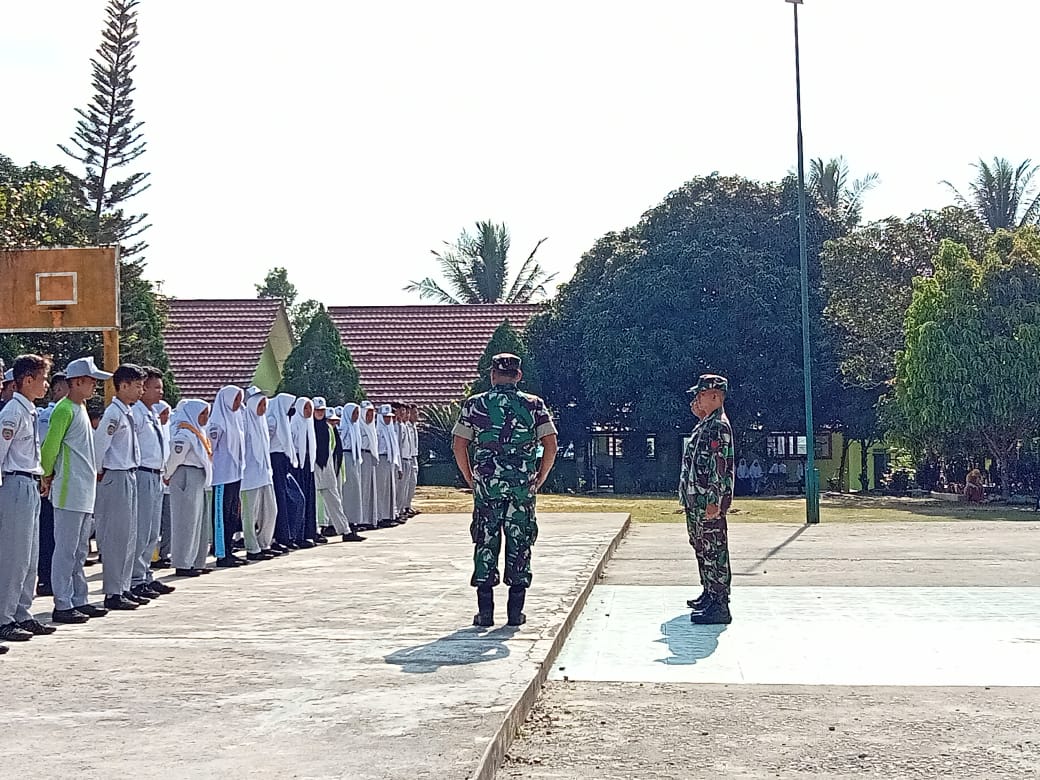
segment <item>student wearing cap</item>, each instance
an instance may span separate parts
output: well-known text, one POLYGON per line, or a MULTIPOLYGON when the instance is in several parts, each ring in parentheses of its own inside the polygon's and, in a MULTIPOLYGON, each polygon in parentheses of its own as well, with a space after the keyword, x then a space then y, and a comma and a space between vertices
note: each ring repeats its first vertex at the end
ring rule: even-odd
POLYGON ((344 542, 364 541, 365 537, 360 536, 353 530, 343 509, 340 479, 340 473, 344 458, 344 451, 336 428, 340 420, 335 415, 335 410, 328 409, 324 398, 315 397, 314 404, 315 430, 316 434, 315 483, 317 494, 318 510, 321 515, 322 525, 327 524, 332 526, 344 542))
POLYGON ((131 575, 131 593, 150 600, 174 591, 173 587, 154 579, 151 564, 161 533, 163 498, 163 472, 168 456, 168 446, 162 430, 162 425, 153 408, 164 396, 163 373, 155 367, 143 367, 145 377, 142 396, 132 407, 135 436, 138 442, 141 455, 141 462, 137 472, 136 546, 131 575))
POLYGON ((42 471, 35 402, 46 395, 49 360, 37 355, 20 355, 11 369, 16 392, 0 412, 0 641, 27 641, 33 636, 53 633, 55 628, 41 625, 31 614, 39 550, 39 524, 42 471))
MULTIPOLYGON (((364 517, 362 497, 361 472, 362 455, 361 442, 360 406, 355 403, 349 403, 343 409, 342 418, 338 429, 342 450, 344 454, 342 470, 343 478, 341 493, 344 512, 355 536, 358 528, 364 525, 364 517)), ((364 540, 363 536, 346 541, 364 540)))
POLYGON ((360 470, 362 501, 362 526, 371 530, 379 526, 379 514, 378 497, 379 493, 377 473, 380 453, 378 430, 376 420, 376 409, 370 401, 363 401, 361 405, 361 418, 359 426, 361 449, 361 463, 360 470))
POLYGON ((411 505, 414 498, 417 483, 418 469, 418 435, 416 426, 417 416, 416 406, 402 404, 399 408, 401 416, 399 420, 400 430, 400 450, 402 469, 402 476, 398 490, 398 516, 406 519, 414 514, 411 505))
POLYGON ((251 561, 261 561, 268 560, 283 553, 272 549, 273 538, 278 512, 277 501, 274 486, 270 447, 271 443, 266 418, 268 400, 262 393, 253 393, 247 399, 244 412, 245 430, 245 466, 243 475, 241 496, 243 529, 247 559, 251 561))
POLYGON ((52 556, 51 579, 54 595, 53 621, 57 623, 81 624, 93 617, 103 617, 109 610, 88 603, 88 586, 84 570, 92 528, 97 482, 95 464, 94 435, 85 402, 94 395, 98 382, 110 379, 112 374, 99 370, 91 357, 74 360, 67 367, 68 394, 53 408, 41 452, 43 486, 53 504, 54 526, 54 550, 52 556))
POLYGON ((4 407, 13 397, 16 390, 15 385, 13 368, 6 370, 3 375, 2 385, 0 385, 0 412, 4 407))
MULTIPOLYGON (((170 489, 168 484, 162 479, 162 504, 159 541, 157 547, 157 559, 150 563, 150 568, 157 570, 167 569, 171 567, 171 520, 170 489)), ((164 400, 160 400, 151 408, 159 421, 164 443, 164 452, 168 461, 170 451, 170 419, 173 410, 169 403, 164 400)), ((164 459, 163 468, 165 473, 166 462, 164 459)))
POLYGON ((474 572, 470 582, 477 590, 478 613, 474 617, 474 625, 486 627, 494 624, 494 588, 499 582, 499 558, 503 536, 505 540, 504 582, 509 586, 506 622, 513 627, 527 622, 523 610, 527 590, 532 582, 531 549, 537 538, 536 495, 552 468, 557 453, 557 431, 543 399, 519 391, 517 384, 522 380, 521 359, 514 354, 501 353, 493 356, 491 363, 491 390, 468 398, 453 431, 453 450, 458 467, 474 494, 474 512, 470 532, 474 547, 474 572), (544 448, 544 455, 538 463, 537 452, 539 442, 544 448))
POLYGON ((289 414, 293 409, 295 396, 281 392, 267 403, 266 419, 269 433, 272 470, 272 485, 275 491, 277 510, 273 549, 284 554, 294 547, 292 540, 293 515, 289 494, 289 477, 296 460, 289 414))
POLYGON ((728 545, 726 515, 732 500, 734 483, 734 449, 732 429, 723 405, 728 393, 728 381, 720 375, 704 374, 688 392, 692 397, 691 410, 698 419, 684 453, 679 486, 680 502, 685 511, 689 541, 695 552, 703 591, 701 595, 687 602, 692 609, 691 620, 694 624, 728 624, 732 621, 729 609, 731 574, 728 545))
POLYGON ((229 385, 220 389, 214 402, 207 429, 207 434, 212 447, 213 523, 213 539, 218 568, 229 568, 246 565, 247 561, 233 555, 234 534, 241 529, 242 524, 240 491, 245 468, 245 431, 242 411, 243 393, 239 387, 229 385))
MULTIPOLYGON (((52 596, 51 568, 54 551, 54 517, 53 506, 48 496, 42 496, 39 529, 39 557, 37 571, 36 596, 52 596)), ((46 438, 51 416, 58 403, 68 395, 69 385, 65 374, 59 372, 51 375, 48 407, 38 411, 37 418, 38 433, 41 444, 46 438)))
POLYGON ((95 433, 95 463, 99 479, 95 508, 97 534, 103 569, 104 606, 110 610, 131 610, 149 602, 151 598, 131 593, 131 583, 137 548, 137 470, 141 464, 141 451, 132 408, 142 396, 146 372, 134 363, 118 366, 112 378, 117 393, 107 408, 95 433))
POLYGON ((396 483, 401 471, 400 448, 398 436, 393 427, 395 417, 390 404, 385 404, 380 407, 377 428, 379 452, 379 459, 376 471, 377 481, 377 499, 379 522, 379 527, 391 527, 401 524, 396 518, 396 483))
POLYGON ((171 554, 176 577, 196 577, 208 571, 204 566, 208 543, 207 492, 211 485, 212 475, 212 446, 205 432, 210 417, 210 405, 201 399, 186 399, 179 403, 171 418, 170 455, 165 468, 164 480, 170 487, 171 521, 171 554))

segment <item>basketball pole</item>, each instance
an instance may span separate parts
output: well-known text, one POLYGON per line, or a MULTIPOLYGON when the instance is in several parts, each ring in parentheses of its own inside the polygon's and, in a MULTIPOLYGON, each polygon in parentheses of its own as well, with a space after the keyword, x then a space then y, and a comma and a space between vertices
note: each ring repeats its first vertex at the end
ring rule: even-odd
MULTIPOLYGON (((104 370, 110 372, 114 372, 120 363, 119 330, 115 329, 103 330, 103 360, 104 370)), ((114 384, 110 381, 105 383, 105 398, 106 404, 111 403, 114 393, 114 384)))

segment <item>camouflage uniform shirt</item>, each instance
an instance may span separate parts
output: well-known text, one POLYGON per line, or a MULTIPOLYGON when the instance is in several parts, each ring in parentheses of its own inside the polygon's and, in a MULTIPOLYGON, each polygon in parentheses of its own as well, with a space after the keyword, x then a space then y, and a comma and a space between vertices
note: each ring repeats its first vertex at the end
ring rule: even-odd
POLYGON ((680 502, 688 512, 704 515, 708 506, 718 506, 721 514, 725 515, 732 501, 735 464, 732 428, 724 410, 720 408, 698 423, 694 429, 684 454, 679 486, 680 502))

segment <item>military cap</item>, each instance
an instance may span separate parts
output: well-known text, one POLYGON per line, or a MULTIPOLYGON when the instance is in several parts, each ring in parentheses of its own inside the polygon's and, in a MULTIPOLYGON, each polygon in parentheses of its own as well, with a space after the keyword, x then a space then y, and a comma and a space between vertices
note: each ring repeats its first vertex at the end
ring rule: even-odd
POLYGON ((718 390, 728 395, 728 380, 723 376, 711 374, 704 374, 699 377, 697 384, 688 389, 687 393, 693 395, 710 390, 718 390))
POLYGON ((520 370, 522 362, 521 358, 511 353, 500 353, 493 356, 491 361, 491 365, 493 369, 504 372, 515 372, 520 370))

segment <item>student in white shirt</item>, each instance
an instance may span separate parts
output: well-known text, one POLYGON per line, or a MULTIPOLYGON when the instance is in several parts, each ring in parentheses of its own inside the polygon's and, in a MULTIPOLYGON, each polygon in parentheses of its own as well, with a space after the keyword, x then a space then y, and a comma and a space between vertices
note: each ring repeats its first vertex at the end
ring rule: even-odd
POLYGON ((41 495, 38 481, 42 474, 35 402, 46 394, 49 363, 45 358, 35 355, 22 355, 16 359, 11 370, 16 391, 0 413, 0 641, 26 641, 37 635, 53 633, 55 629, 41 624, 33 618, 31 613, 39 550, 39 522, 41 495))
MULTIPOLYGON (((163 480, 162 485, 163 496, 157 559, 150 564, 150 568, 158 570, 171 568, 171 554, 170 541, 171 537, 170 492, 169 486, 163 480)), ((164 450, 167 461, 170 453, 170 419, 173 409, 167 401, 161 400, 152 407, 152 409, 160 423, 164 444, 164 450)), ((165 470, 165 460, 162 466, 165 470)))
POLYGON ((87 582, 84 569, 92 528, 97 483, 95 463, 94 434, 85 403, 95 392, 98 381, 107 381, 113 374, 99 370, 90 356, 72 361, 66 371, 69 386, 68 395, 55 406, 50 416, 48 431, 41 448, 44 487, 53 505, 54 521, 54 550, 52 555, 51 580, 54 597, 53 622, 73 624, 82 623, 93 617, 103 617, 109 610, 89 604, 87 582))
POLYGON ((100 477, 95 505, 96 533, 103 566, 103 591, 105 595, 105 607, 110 610, 131 610, 149 602, 149 598, 133 594, 130 589, 137 548, 137 470, 141 463, 141 454, 132 408, 141 397, 146 373, 141 367, 131 364, 118 366, 112 377, 117 393, 107 408, 95 433, 95 466, 100 477))
POLYGON ((265 414, 269 433, 273 486, 276 497, 277 513, 275 531, 275 540, 272 544, 272 550, 284 553, 291 549, 292 541, 292 515, 288 492, 288 477, 297 460, 293 440, 289 413, 293 408, 296 397, 290 394, 280 393, 270 400, 265 414))
POLYGON ((363 526, 373 530, 378 527, 380 518, 378 500, 379 492, 377 474, 380 452, 380 444, 376 421, 376 409, 370 401, 363 401, 361 405, 360 438, 361 446, 361 481, 363 526))
MULTIPOLYGON (((43 496, 41 500, 39 552, 36 592, 36 596, 52 596, 51 569, 55 543, 54 536, 54 519, 53 506, 48 496, 43 496)), ((52 375, 50 379, 49 403, 47 407, 37 412, 37 421, 38 433, 41 444, 46 438, 51 417, 55 408, 69 393, 69 382, 64 374, 59 372, 52 375)))
POLYGON ((220 389, 214 402, 207 429, 207 435, 212 446, 213 466, 213 520, 215 553, 218 567, 227 568, 246 565, 247 561, 233 555, 234 535, 242 528, 241 485, 245 467, 245 440, 244 421, 242 412, 243 392, 239 387, 229 385, 220 389))
POLYGON ((405 519, 415 514, 412 505, 416 489, 418 472, 418 436, 416 424, 418 417, 417 406, 402 403, 397 411, 401 416, 399 421, 400 427, 400 453, 402 468, 402 475, 398 491, 398 514, 400 519, 405 519))
POLYGON ((248 560, 257 561, 268 560, 284 553, 272 548, 273 539, 278 512, 277 502, 273 482, 273 471, 271 462, 270 441, 266 418, 268 400, 263 394, 253 393, 247 398, 244 411, 245 433, 245 463, 241 494, 243 532, 248 560))
POLYGON ((170 487, 172 560, 176 575, 182 577, 196 577, 208 570, 198 565, 200 558, 204 561, 205 550, 199 550, 205 539, 204 528, 208 523, 206 512, 206 490, 210 487, 212 478, 212 447, 205 433, 210 413, 210 405, 199 398, 180 401, 171 418, 171 450, 164 479, 170 487))
POLYGON ((380 527, 392 527, 400 524, 395 518, 397 479, 401 472, 400 447, 398 436, 393 429, 394 416, 392 408, 388 403, 380 407, 377 428, 379 459, 376 471, 377 481, 377 501, 380 527))
POLYGON ((347 403, 342 412, 342 417, 338 430, 343 452, 343 481, 341 491, 343 510, 355 534, 359 526, 363 525, 362 491, 361 480, 361 449, 360 406, 355 403, 347 403))
POLYGON ((292 541, 300 548, 310 548, 327 541, 317 533, 316 494, 314 480, 314 468, 316 452, 316 439, 313 415, 313 402, 308 398, 301 397, 296 399, 293 415, 290 420, 293 444, 298 460, 297 466, 293 469, 292 474, 304 496, 302 516, 293 531, 292 541))
POLYGON ((317 397, 313 398, 316 441, 316 449, 314 478, 317 497, 317 510, 320 516, 320 526, 331 525, 345 542, 364 541, 365 537, 360 536, 352 529, 343 509, 339 474, 343 459, 343 450, 336 429, 339 419, 333 416, 335 411, 328 408, 326 398, 317 397))
POLYGON ((168 454, 162 427, 153 407, 162 400, 164 392, 162 371, 154 367, 146 366, 142 397, 132 408, 136 435, 141 453, 141 463, 137 472, 137 538, 135 555, 132 566, 132 582, 131 593, 139 597, 151 599, 173 592, 175 588, 153 578, 151 564, 159 539, 162 517, 163 493, 162 475, 168 454))

